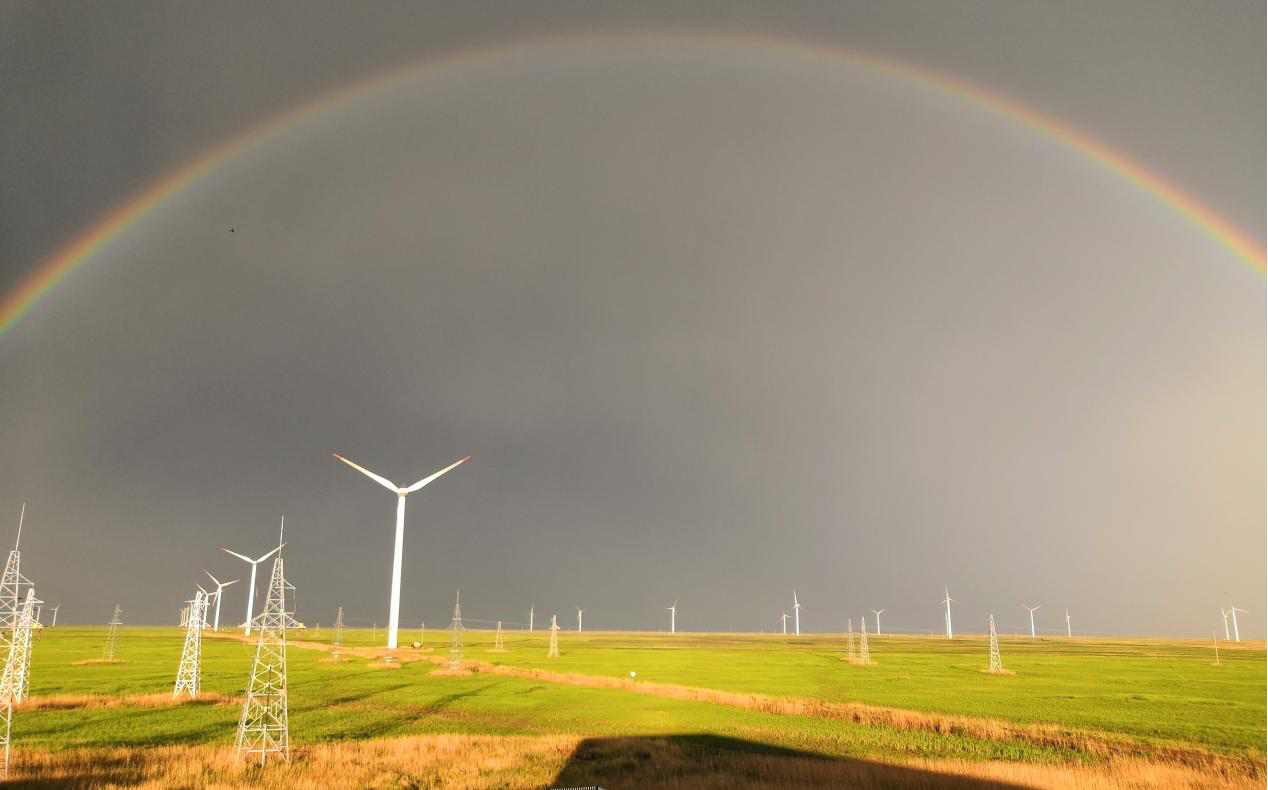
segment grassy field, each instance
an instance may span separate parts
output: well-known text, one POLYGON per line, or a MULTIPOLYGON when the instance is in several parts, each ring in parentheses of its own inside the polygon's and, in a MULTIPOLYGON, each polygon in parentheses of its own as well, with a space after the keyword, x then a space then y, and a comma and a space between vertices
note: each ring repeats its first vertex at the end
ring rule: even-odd
MULTIPOLYGON (((936 776, 989 773, 1004 764, 1054 779, 1079 766, 1098 771, 1114 761, 1186 771, 1184 779, 1144 785, 1198 787, 1195 778, 1260 781, 1265 751, 1265 651, 1262 643, 1221 649, 1222 666, 1215 667, 1209 645, 1179 641, 1005 639, 1002 652, 1011 676, 986 676, 984 639, 872 638, 873 667, 842 662, 839 637, 702 634, 560 633, 561 657, 546 659, 546 633, 507 632, 505 653, 491 653, 492 633, 467 631, 465 658, 488 665, 468 678, 431 675, 448 644, 448 632, 428 631, 425 652, 402 648, 403 667, 379 669, 369 630, 344 632, 351 654, 334 664, 323 651, 294 645, 289 652, 290 725, 293 743, 317 762, 333 747, 358 750, 400 739, 433 745, 464 737, 471 749, 502 755, 488 743, 522 744, 521 764, 480 774, 495 787, 531 787, 544 773, 579 781, 597 774, 609 788, 624 786, 644 752, 691 772, 716 759, 753 761, 754 777, 768 768, 782 775, 810 759, 810 772, 873 770, 876 764, 938 766, 936 776), (705 699, 684 691, 682 687, 710 690, 705 699)), ((231 745, 253 647, 230 637, 205 639, 203 684, 209 703, 168 705, 183 636, 176 628, 125 628, 119 633, 118 664, 82 663, 100 657, 105 628, 60 627, 43 633, 33 653, 31 702, 18 711, 14 727, 15 769, 53 771, 114 750, 135 768, 181 748, 214 767, 231 745)), ((61 777, 56 785, 94 786, 108 778, 87 773, 61 777)), ((399 786, 397 779, 348 775, 349 786, 399 786)), ((114 778, 121 785, 162 787, 182 783, 128 776, 114 778)), ((420 753, 396 750, 407 774, 425 762, 420 753)), ((437 787, 486 786, 469 778, 421 785, 437 787)), ((301 642, 328 643, 330 632, 295 634, 301 642)))

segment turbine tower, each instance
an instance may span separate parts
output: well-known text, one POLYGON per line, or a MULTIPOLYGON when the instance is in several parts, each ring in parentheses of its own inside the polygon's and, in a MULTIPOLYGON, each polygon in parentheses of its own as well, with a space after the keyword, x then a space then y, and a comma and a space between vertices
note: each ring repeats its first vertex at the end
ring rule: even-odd
POLYGON ((555 658, 559 658, 558 641, 558 634, 559 628, 557 622, 557 615, 552 613, 550 629, 551 634, 548 651, 548 657, 555 658))
POLYGON ((530 606, 530 612, 528 628, 529 632, 532 632, 534 629, 534 619, 535 607, 530 606))
POLYGON ((407 496, 421 489, 437 478, 443 475, 468 460, 470 456, 465 457, 445 468, 405 488, 398 487, 390 481, 334 453, 335 458, 350 466, 394 493, 398 495, 391 588, 389 605, 388 652, 397 649, 403 541, 405 502, 407 496))
POLYGON ((221 582, 208 572, 204 571, 212 580, 216 585, 216 589, 214 593, 215 601, 215 607, 214 622, 212 630, 218 632, 219 628, 221 601, 223 588, 231 585, 240 580, 234 580, 227 582, 221 582))
POLYGON ((787 635, 787 622, 789 615, 785 612, 781 612, 781 619, 782 629, 783 635, 787 635))
POLYGON ((579 633, 582 631, 582 626, 583 614, 584 610, 580 608, 577 608, 577 629, 579 633))
POLYGON ((1065 616, 1067 627, 1067 637, 1072 639, 1072 633, 1070 616, 1067 608, 1065 612, 1065 616))
POLYGON ((1227 642, 1231 639, 1228 620, 1229 612, 1221 607, 1221 612, 1223 620, 1223 624, 1227 642))
POLYGON ((1037 609, 1042 607, 1042 605, 1031 607, 1026 606, 1022 605, 1029 613, 1032 640, 1036 638, 1036 633, 1034 617, 1034 613, 1037 609))
POLYGON ((871 611, 874 613, 876 621, 876 627, 875 631, 876 635, 881 635, 880 618, 880 614, 887 610, 885 609, 877 610, 873 609, 871 611))
POLYGON ((106 645, 104 653, 104 660, 111 663, 115 661, 117 630, 121 623, 121 607, 116 605, 110 622, 106 645))
MULTIPOLYGON (((249 636, 251 632, 253 619, 253 605, 256 587, 256 577, 258 564, 280 550, 286 543, 282 543, 257 559, 252 559, 246 556, 232 551, 226 548, 222 548, 223 551, 244 561, 251 565, 250 583, 247 601, 245 627, 245 635, 249 636)), ((284 517, 282 522, 284 528, 284 517)))
POLYGON ((799 603, 795 590, 794 591, 794 615, 795 633, 798 637, 800 635, 799 616, 801 606, 799 603))
POLYGON ((191 615, 188 619, 182 654, 177 674, 172 699, 178 699, 184 691, 192 699, 196 699, 200 691, 201 671, 200 667, 202 627, 205 621, 205 611, 208 605, 206 593, 200 589, 191 602, 191 615))
POLYGON ((289 746, 286 643, 286 630, 298 625, 286 608, 286 594, 296 589, 284 578, 283 556, 279 552, 273 566, 263 611, 259 617, 257 642, 253 665, 236 737, 236 753, 239 758, 252 759, 257 754, 261 765, 265 764, 269 755, 274 753, 289 763, 289 746))
POLYGON ((951 613, 951 604, 957 602, 949 594, 949 588, 944 588, 945 619, 946 635, 946 639, 952 639, 953 635, 951 613))
POLYGON ((1237 614, 1238 612, 1247 613, 1247 610, 1243 610, 1236 607, 1230 601, 1229 610, 1231 615, 1233 630, 1234 642, 1240 642, 1240 635, 1238 625, 1237 614))
POLYGON ((667 608, 671 613, 671 634, 676 633, 676 607, 678 602, 677 598, 672 606, 667 608))

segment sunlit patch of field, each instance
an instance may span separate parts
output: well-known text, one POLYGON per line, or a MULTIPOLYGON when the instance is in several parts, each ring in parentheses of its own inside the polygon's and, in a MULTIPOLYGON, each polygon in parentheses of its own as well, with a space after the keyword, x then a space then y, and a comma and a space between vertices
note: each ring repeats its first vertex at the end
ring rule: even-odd
POLYGON ((964 787, 1230 787, 1262 785, 1264 773, 1264 644, 1222 650, 1223 665, 1214 668, 1200 643, 1111 640, 1005 640, 1004 660, 1017 676, 984 676, 985 641, 884 637, 872 640, 874 667, 842 663, 839 637, 788 638, 752 635, 560 633, 561 658, 546 659, 547 633, 505 633, 507 653, 493 653, 491 632, 467 631, 465 651, 470 677, 449 677, 434 671, 444 661, 447 633, 430 632, 425 650, 400 649, 391 672, 380 667, 385 651, 362 632, 349 630, 341 661, 331 662, 327 631, 296 633, 289 654, 293 765, 251 774, 233 761, 230 749, 253 647, 229 634, 204 640, 204 701, 169 704, 182 638, 177 628, 123 629, 119 637, 119 665, 76 664, 100 652, 105 629, 58 628, 46 631, 33 652, 32 702, 19 709, 14 726, 14 771, 39 786, 272 787, 547 787, 552 783, 610 787, 805 787, 865 781, 893 787, 948 786, 935 781, 961 776, 964 787), (437 763, 448 749, 468 749, 473 763, 489 764, 475 779, 437 763), (165 769, 184 755, 194 767, 165 769), (726 772, 729 781, 710 784, 709 773, 726 772))

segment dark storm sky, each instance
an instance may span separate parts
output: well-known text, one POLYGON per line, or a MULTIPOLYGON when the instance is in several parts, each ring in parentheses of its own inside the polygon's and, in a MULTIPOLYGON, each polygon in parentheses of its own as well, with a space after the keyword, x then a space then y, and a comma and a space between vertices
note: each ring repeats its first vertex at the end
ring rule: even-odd
MULTIPOLYGON (((977 107, 854 67, 830 66, 791 53, 651 39, 532 53, 507 63, 408 82, 329 112, 249 151, 154 211, 75 272, 0 341, 0 513, 29 502, 23 567, 67 622, 104 622, 117 601, 131 623, 171 621, 205 567, 224 579, 247 571, 217 548, 263 554, 285 513, 301 620, 329 622, 339 604, 355 623, 385 622, 394 498, 329 457, 333 450, 405 485, 469 453, 474 460, 408 501, 402 620, 441 624, 460 585, 468 617, 523 622, 530 604, 571 624, 580 605, 591 628, 661 628, 674 597, 683 629, 774 629, 797 588, 808 630, 830 630, 875 607, 894 629, 939 629, 942 585, 960 600, 959 628, 1023 624, 1023 604, 1042 604, 1040 627, 1056 629, 1066 606, 1080 631, 1205 634, 1228 596, 1248 610, 1243 632, 1262 638, 1265 540, 1264 282, 1156 201, 1086 160, 977 107)), ((1252 3, 583 4, 377 4, 372 15, 339 5, 5 4, 0 15, 0 285, 6 292, 77 231, 164 173, 281 109, 409 59, 528 35, 642 29, 761 32, 857 46, 956 75, 1020 99, 1123 149, 1262 240, 1264 231, 1264 7, 1252 3)), ((243 584, 226 593, 226 613, 241 613, 243 584)))

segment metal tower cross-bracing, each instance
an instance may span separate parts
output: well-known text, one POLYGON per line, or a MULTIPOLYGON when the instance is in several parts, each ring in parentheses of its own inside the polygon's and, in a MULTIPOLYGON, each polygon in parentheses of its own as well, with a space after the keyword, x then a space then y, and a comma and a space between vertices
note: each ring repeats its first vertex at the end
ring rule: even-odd
POLYGON ((558 634, 559 628, 557 622, 557 616, 552 613, 550 629, 551 633, 548 652, 548 657, 559 658, 558 641, 558 634))
POLYGON ((29 677, 31 634, 36 621, 36 607, 40 602, 34 598, 34 589, 27 590, 27 596, 19 611, 2 679, 0 679, 0 736, 3 746, 0 771, 7 779, 10 760, 12 722, 15 703, 24 700, 29 686, 29 677))
POLYGON ((846 660, 852 663, 856 662, 855 641, 852 618, 849 618, 847 628, 847 651, 846 660))
POLYGON ((191 603, 190 616, 187 621, 186 632, 181 660, 179 665, 173 692, 173 699, 179 698, 183 691, 192 699, 197 699, 200 691, 201 671, 200 667, 201 651, 201 639, 208 600, 203 591, 199 590, 191 603))
POLYGON ((503 641, 502 626, 502 622, 498 620, 495 638, 495 644, 491 652, 507 652, 503 641))
POLYGON ((116 605, 110 622, 104 654, 104 661, 111 662, 115 661, 117 633, 118 628, 121 624, 121 607, 116 605))
POLYGON ((868 641, 868 634, 866 628, 866 619, 864 615, 860 619, 859 656, 859 663, 863 665, 870 665, 870 651, 868 641))
POLYGON ((265 764, 269 755, 276 755, 289 762, 286 645, 286 630, 298 625, 286 609, 286 593, 295 589, 284 578, 283 559, 280 553, 275 559, 263 611, 251 626, 258 629, 257 645, 250 679, 237 733, 236 750, 240 758, 259 760, 260 764, 265 764))
POLYGON ((1004 670, 1000 654, 999 643, 994 620, 992 613, 989 617, 989 663, 988 672, 992 674, 1003 674, 1004 670))
POLYGON ((342 645, 343 627, 343 616, 342 607, 338 607, 335 621, 334 632, 334 637, 332 645, 332 660, 337 661, 339 660, 342 645))
POLYGON ((463 661, 463 633, 464 627, 462 623, 460 604, 460 592, 456 598, 453 616, 450 628, 450 640, 447 661, 447 668, 452 671, 460 669, 463 661))

